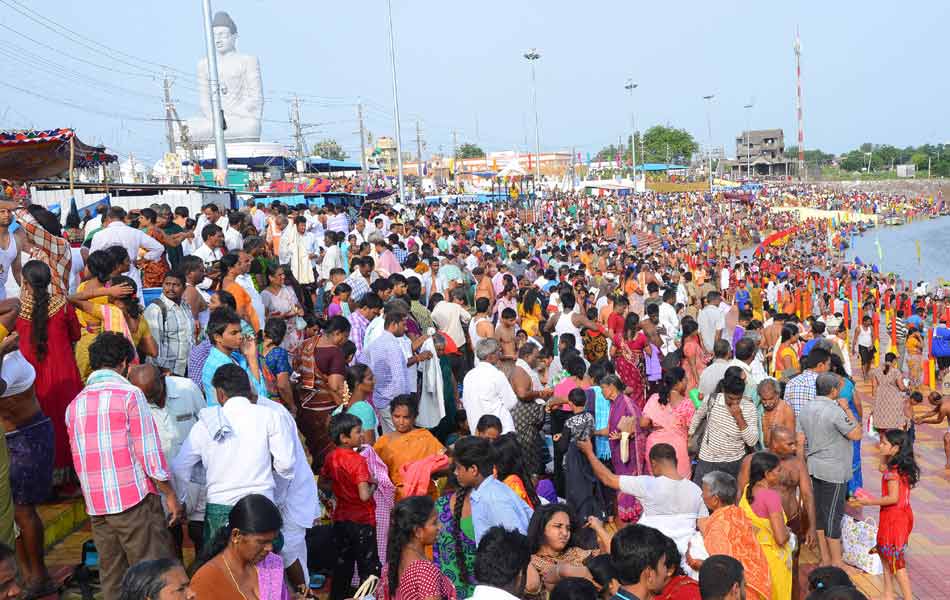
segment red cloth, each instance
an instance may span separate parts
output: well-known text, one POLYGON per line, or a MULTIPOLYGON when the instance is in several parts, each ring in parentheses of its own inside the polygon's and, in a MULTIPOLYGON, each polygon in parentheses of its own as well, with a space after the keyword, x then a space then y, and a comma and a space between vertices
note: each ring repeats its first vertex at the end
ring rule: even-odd
POLYGON ((671 578, 664 588, 661 593, 655 596, 655 600, 700 600, 701 597, 698 582, 685 575, 679 575, 671 578))
POLYGON ((83 388, 73 349, 73 343, 79 339, 81 331, 74 308, 67 303, 47 320, 47 354, 43 361, 37 360, 32 339, 32 321, 21 316, 17 318, 15 329, 20 337, 19 347, 22 355, 36 370, 35 390, 37 399, 44 414, 52 420, 54 432, 54 469, 65 469, 73 466, 65 419, 66 408, 83 388))
POLYGON ((432 474, 449 466, 450 462, 446 454, 438 453, 416 461, 404 464, 400 470, 403 480, 403 486, 402 497, 426 495, 432 478, 432 474))
POLYGON ((358 487, 360 483, 371 481, 367 461, 363 456, 349 448, 337 447, 326 456, 320 476, 331 480, 333 493, 336 499, 336 505, 332 515, 334 522, 347 521, 375 526, 376 522, 375 511, 375 502, 372 497, 367 501, 362 501, 359 496, 358 487))
POLYGON ((613 336, 622 336, 624 325, 625 317, 615 312, 614 312, 609 315, 607 323, 608 328, 613 336))

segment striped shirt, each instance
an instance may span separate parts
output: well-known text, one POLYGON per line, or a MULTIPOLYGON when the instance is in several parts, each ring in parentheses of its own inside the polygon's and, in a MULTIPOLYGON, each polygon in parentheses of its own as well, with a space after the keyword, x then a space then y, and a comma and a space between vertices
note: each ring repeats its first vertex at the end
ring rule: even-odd
POLYGON ((107 515, 121 513, 141 503, 149 493, 158 493, 152 480, 169 481, 168 468, 155 424, 144 394, 118 373, 103 369, 90 374, 86 386, 66 408, 66 423, 74 466, 79 477, 88 515, 107 515))
POLYGON ((747 427, 740 431, 736 422, 725 402, 725 396, 720 393, 710 399, 706 399, 695 413, 689 428, 689 435, 693 434, 704 417, 708 419, 705 436, 700 445, 699 459, 706 462, 717 463, 740 461, 746 455, 746 446, 755 446, 759 439, 759 418, 754 404, 749 398, 743 397, 740 403, 740 409, 747 427))
POLYGON ((169 300, 164 294, 145 309, 144 315, 158 347, 158 355, 149 361, 162 369, 166 369, 176 376, 185 377, 190 352, 193 345, 195 322, 189 305, 183 301, 179 304, 169 300))

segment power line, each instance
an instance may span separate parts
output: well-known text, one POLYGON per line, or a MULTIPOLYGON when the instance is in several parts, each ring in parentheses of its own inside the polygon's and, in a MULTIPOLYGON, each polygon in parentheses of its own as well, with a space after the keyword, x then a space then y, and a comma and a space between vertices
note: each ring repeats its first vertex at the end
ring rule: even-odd
POLYGON ((89 108, 69 101, 56 99, 36 92, 32 90, 19 87, 6 81, 5 87, 54 103, 59 104, 90 113, 116 119, 143 122, 163 121, 166 119, 159 119, 128 115, 89 108))
POLYGON ((0 2, 33 21, 67 39, 94 52, 104 55, 117 62, 145 71, 150 70, 135 63, 115 57, 116 54, 127 57, 142 63, 151 64, 163 69, 177 72, 184 76, 190 77, 194 76, 173 67, 144 59, 113 48, 77 32, 25 6, 17 0, 0 0, 0 2))

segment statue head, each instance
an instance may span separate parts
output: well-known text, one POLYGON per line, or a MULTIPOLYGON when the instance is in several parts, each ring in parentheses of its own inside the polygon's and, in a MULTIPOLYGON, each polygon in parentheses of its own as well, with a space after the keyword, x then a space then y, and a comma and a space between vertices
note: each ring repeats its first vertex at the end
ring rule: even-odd
POLYGON ((227 12, 219 11, 214 16, 212 22, 212 30, 216 49, 219 54, 227 54, 235 51, 236 45, 237 30, 236 25, 227 12))

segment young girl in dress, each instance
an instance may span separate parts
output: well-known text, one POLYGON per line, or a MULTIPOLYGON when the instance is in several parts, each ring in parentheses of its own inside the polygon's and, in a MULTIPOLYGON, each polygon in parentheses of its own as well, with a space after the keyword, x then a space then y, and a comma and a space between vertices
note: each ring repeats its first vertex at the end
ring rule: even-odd
POLYGON ((884 581, 884 600, 894 600, 894 579, 896 579, 904 598, 913 598, 909 577, 906 569, 905 554, 914 519, 910 503, 910 490, 919 482, 919 468, 915 460, 911 439, 904 430, 890 429, 882 435, 880 446, 883 496, 879 498, 854 498, 853 503, 858 506, 881 506, 876 549, 884 565, 883 577, 884 581))

